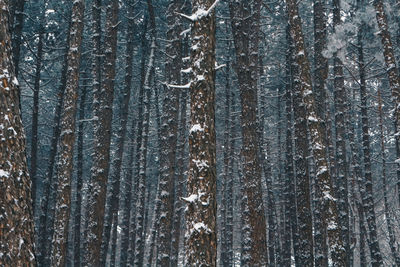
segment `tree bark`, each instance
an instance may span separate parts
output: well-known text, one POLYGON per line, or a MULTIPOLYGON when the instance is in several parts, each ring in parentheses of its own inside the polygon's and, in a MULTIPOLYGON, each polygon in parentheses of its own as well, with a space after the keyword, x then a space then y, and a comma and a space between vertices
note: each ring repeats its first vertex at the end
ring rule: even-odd
POLYGON ((186 219, 186 230, 185 239, 186 256, 185 265, 192 266, 216 266, 217 254, 217 243, 216 220, 217 213, 216 200, 216 145, 215 122, 215 34, 216 27, 215 22, 215 2, 211 0, 192 0, 192 7, 193 21, 191 29, 192 43, 190 61, 191 61, 192 77, 190 84, 190 92, 191 106, 189 140, 189 168, 187 188, 188 197, 182 198, 187 202, 186 219))
MULTIPOLYGON (((173 197, 176 153, 178 122, 179 96, 179 90, 167 88, 162 106, 167 107, 161 120, 161 139, 160 145, 161 149, 160 162, 160 173, 159 192, 160 194, 158 198, 161 202, 160 208, 159 227, 158 254, 157 265, 162 266, 169 266, 171 261, 170 249, 171 247, 171 238, 174 201, 173 197)), ((167 37, 168 42, 166 48, 166 54, 168 54, 165 70, 168 84, 175 84, 177 85, 181 83, 181 77, 180 73, 182 68, 182 46, 180 38, 181 28, 181 18, 178 13, 181 13, 182 1, 178 0, 174 0, 168 5, 167 14, 167 22, 168 24, 167 37)))
MULTIPOLYGON (((346 266, 346 254, 344 250, 341 234, 341 229, 338 218, 337 204, 335 199, 329 169, 326 152, 327 144, 323 137, 325 133, 321 129, 321 120, 316 111, 316 106, 312 90, 310 68, 306 53, 301 22, 296 1, 292 0, 287 0, 290 28, 291 33, 295 46, 295 60, 298 66, 299 75, 295 79, 295 96, 294 101, 295 105, 295 133, 297 138, 295 141, 297 151, 303 151, 303 154, 299 158, 306 156, 307 142, 307 125, 309 131, 313 157, 315 161, 316 175, 316 185, 322 194, 322 201, 321 220, 327 227, 328 238, 331 251, 331 256, 334 266, 346 266), (299 111, 297 113, 296 106, 299 111)), ((298 205, 299 227, 300 239, 303 243, 300 247, 302 251, 300 255, 302 263, 306 266, 313 266, 313 252, 312 227, 310 207, 309 178, 309 174, 306 163, 298 162, 304 166, 300 171, 303 177, 297 180, 298 189, 300 192, 298 205)))
POLYGON ((66 95, 63 107, 63 112, 61 122, 60 142, 59 159, 57 172, 58 180, 58 186, 56 204, 56 211, 54 225, 53 246, 51 258, 52 265, 61 266, 65 265, 67 253, 68 226, 71 207, 71 183, 73 164, 73 148, 75 140, 75 115, 77 107, 77 91, 79 83, 79 70, 83 29, 84 9, 84 0, 78 0, 74 2, 72 10, 72 23, 70 33, 70 42, 68 54, 67 80, 66 95))
POLYGON ((377 234, 376 217, 374 208, 373 191, 373 183, 371 169, 369 130, 369 123, 367 105, 367 94, 365 73, 364 56, 362 37, 363 30, 361 25, 358 34, 358 57, 360 77, 360 91, 361 105, 362 127, 362 148, 364 156, 364 160, 365 180, 358 186, 366 188, 361 190, 366 193, 361 194, 363 208, 366 214, 366 219, 369 230, 370 241, 369 246, 370 246, 372 266, 382 266, 383 263, 378 240, 377 234))
POLYGON ((76 180, 77 178, 76 187, 76 199, 74 219, 74 235, 73 244, 74 266, 80 266, 81 262, 81 225, 82 197, 83 173, 83 169, 84 159, 83 155, 84 133, 84 123, 83 121, 85 117, 85 104, 87 92, 87 84, 86 77, 82 77, 83 81, 81 88, 79 110, 78 119, 79 119, 77 136, 78 134, 77 147, 77 169, 76 180))
POLYGON ((9 10, 8 1, 2 0, 0 2, 0 119, 0 193, 0 265, 5 266, 35 266, 34 245, 34 233, 31 188, 25 152, 25 135, 21 118, 21 113, 19 105, 18 84, 14 69, 12 55, 11 38, 8 26, 9 10))
MULTIPOLYGON (((114 81, 115 75, 118 23, 119 4, 117 0, 109 0, 106 9, 106 16, 107 18, 105 27, 104 50, 104 62, 102 71, 103 79, 99 92, 94 92, 94 103, 98 102, 94 108, 94 113, 96 120, 94 124, 94 150, 91 183, 90 199, 88 205, 88 218, 89 222, 88 229, 88 250, 86 255, 87 259, 86 263, 91 265, 98 266, 102 263, 101 246, 102 242, 104 222, 107 180, 109 172, 110 149, 111 135, 111 125, 113 109, 114 81)), ((109 236, 110 231, 105 231, 109 236)), ((106 226, 111 228, 111 225, 106 226)))
POLYGON ((255 0, 256 1, 244 2, 230 1, 229 3, 231 22, 235 46, 237 67, 236 71, 238 76, 242 110, 241 114, 242 134, 243 143, 242 145, 243 169, 244 175, 243 180, 244 192, 244 196, 242 200, 242 218, 243 222, 242 235, 242 264, 246 265, 265 265, 267 262, 266 227, 264 208, 261 189, 261 169, 259 157, 259 134, 257 128, 257 100, 258 64, 259 27, 260 19, 260 9, 261 1, 255 0))

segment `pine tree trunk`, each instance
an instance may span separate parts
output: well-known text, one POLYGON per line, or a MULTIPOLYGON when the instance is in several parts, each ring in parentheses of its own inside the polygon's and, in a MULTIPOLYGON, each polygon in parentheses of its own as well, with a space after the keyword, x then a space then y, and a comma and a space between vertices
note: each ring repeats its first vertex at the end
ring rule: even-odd
MULTIPOLYGON (((158 251, 157 265, 162 266, 169 266, 171 258, 170 251, 171 247, 172 229, 172 223, 174 203, 173 195, 174 187, 174 173, 176 154, 178 124, 179 91, 175 89, 167 89, 164 98, 163 105, 166 109, 162 118, 160 148, 161 146, 160 165, 160 180, 159 184, 160 190, 159 200, 161 201, 160 210, 161 217, 157 218, 159 222, 159 228, 158 251)), ((177 85, 181 83, 181 77, 180 73, 182 68, 182 47, 180 39, 181 27, 181 18, 178 13, 181 13, 182 1, 178 0, 174 0, 168 5, 167 14, 167 21, 168 25, 167 38, 166 54, 168 54, 165 70, 167 79, 167 83, 177 85)))
MULTIPOLYGON (((312 90, 310 71, 309 63, 306 54, 301 22, 298 11, 297 2, 292 0, 287 0, 290 28, 292 37, 295 44, 295 60, 299 69, 299 77, 295 78, 295 92, 294 97, 295 115, 297 118, 295 121, 295 133, 297 137, 295 141, 297 151, 301 150, 306 151, 307 145, 306 123, 309 130, 312 152, 315 161, 316 175, 316 185, 322 194, 322 199, 321 220, 327 227, 328 238, 331 251, 331 257, 334 266, 346 266, 346 254, 344 250, 341 234, 341 228, 338 219, 337 205, 334 196, 331 178, 326 153, 327 144, 321 126, 321 120, 316 111, 316 106, 312 90), (299 113, 295 110, 298 106, 299 113), (305 125, 298 125, 301 123, 305 125)), ((312 227, 309 197, 309 175, 307 169, 306 162, 304 162, 303 177, 297 180, 298 188, 300 192, 300 198, 298 204, 299 228, 300 238, 303 244, 300 246, 303 251, 300 255, 302 263, 306 266, 313 266, 313 252, 312 227)), ((306 156, 304 151, 302 157, 306 156)))
MULTIPOLYGON (((327 23, 327 19, 325 14, 326 10, 325 1, 321 0, 314 0, 314 69, 314 80, 315 82, 314 91, 316 103, 316 112, 320 118, 326 118, 325 106, 326 92, 325 86, 328 75, 328 61, 322 54, 323 50, 326 49, 327 23)), ((314 200, 315 204, 314 211, 314 222, 315 232, 314 236, 315 248, 315 262, 316 266, 328 266, 328 253, 326 225, 321 219, 322 209, 324 208, 322 204, 322 193, 318 186, 315 186, 315 193, 316 196, 314 200)), ((320 123, 325 143, 327 143, 327 134, 325 119, 323 119, 320 123)), ((329 151, 325 150, 327 157, 329 151)))
POLYGON ((34 234, 31 187, 26 159, 25 148, 25 136, 20 113, 18 89, 18 84, 13 64, 10 32, 8 28, 9 25, 8 20, 9 16, 8 1, 0 0, 0 96, 0 163, 1 161, 0 171, 0 266, 35 266, 34 245, 34 234))
POLYGON ((141 36, 141 64, 140 62, 141 70, 141 78, 137 101, 138 105, 137 117, 136 134, 136 149, 135 153, 136 161, 135 159, 136 164, 133 175, 132 184, 134 188, 131 197, 133 200, 131 204, 132 215, 130 219, 129 228, 129 239, 130 241, 128 257, 128 263, 132 265, 134 264, 135 257, 136 235, 136 217, 137 213, 136 206, 136 202, 138 198, 139 188, 140 159, 141 155, 141 150, 143 139, 143 120, 144 112, 143 114, 144 100, 144 83, 146 71, 146 67, 147 45, 146 36, 147 30, 147 18, 144 22, 142 35, 141 36))
POLYGON ((378 241, 376 223, 376 219, 374 207, 373 192, 373 183, 371 169, 370 147, 369 132, 369 125, 367 105, 367 94, 364 63, 364 55, 362 37, 362 25, 358 33, 358 57, 360 77, 360 91, 361 105, 362 127, 362 146, 364 158, 365 181, 359 184, 360 188, 365 186, 365 192, 362 196, 363 208, 366 213, 366 218, 369 230, 370 242, 370 246, 372 266, 382 266, 383 263, 378 241))
POLYGON ((243 169, 244 175, 243 179, 244 193, 242 201, 242 218, 243 222, 242 235, 242 264, 247 265, 265 265, 267 261, 266 230, 266 226, 261 187, 261 169, 259 157, 259 134, 257 128, 257 104, 258 60, 259 31, 260 9, 261 1, 256 0, 251 2, 238 2, 230 1, 229 3, 231 22, 236 53, 237 70, 237 74, 239 81, 239 85, 242 110, 241 114, 242 136, 242 147, 243 169))
MULTIPOLYGON (((336 144, 336 156, 337 192, 339 216, 339 222, 340 222, 343 244, 346 254, 346 266, 350 266, 351 257, 350 242, 350 236, 349 232, 350 228, 349 221, 348 181, 347 164, 346 153, 346 140, 347 140, 345 119, 346 113, 347 98, 345 89, 343 69, 343 64, 338 55, 339 51, 334 54, 334 92, 335 114, 336 144)), ((340 0, 333 0, 333 15, 334 29, 341 25, 340 4, 340 0)))
POLYGON ((135 240, 134 261, 135 266, 142 266, 144 257, 145 235, 145 223, 146 183, 147 156, 147 152, 150 118, 150 112, 151 82, 153 78, 154 70, 154 66, 156 43, 156 32, 155 17, 151 0, 147 0, 150 22, 151 38, 150 53, 148 63, 143 81, 143 91, 144 95, 143 102, 143 117, 142 128, 143 126, 141 145, 139 153, 140 158, 139 163, 139 173, 137 185, 136 218, 135 240))
MULTIPOLYGON (((14 17, 15 14, 15 19, 13 17, 12 29, 12 52, 15 69, 15 74, 18 78, 19 70, 20 52, 22 40, 22 33, 24 22, 24 8, 25 0, 14 0, 15 4, 14 9, 13 16, 14 17)), ((20 95, 20 90, 19 93, 20 95)))
POLYGON ((386 163, 386 157, 384 135, 383 119, 383 115, 381 91, 382 90, 378 89, 378 105, 379 121, 380 141, 382 160, 382 179, 383 193, 384 207, 384 211, 388 233, 389 241, 389 246, 394 260, 396 264, 396 266, 400 266, 400 256, 397 250, 396 244, 396 240, 395 238, 393 225, 390 212, 387 191, 387 186, 386 163))
MULTIPOLYGON (((92 77, 92 89, 93 95, 92 106, 94 119, 98 120, 98 118, 95 111, 99 109, 99 97, 101 89, 101 85, 102 81, 101 76, 101 71, 103 52, 101 48, 102 31, 101 26, 101 16, 102 0, 93 0, 91 8, 92 17, 91 20, 91 24, 92 36, 91 40, 92 50, 93 55, 91 67, 92 77)), ((89 226, 90 218, 90 213, 94 213, 92 207, 90 207, 92 200, 91 200, 93 193, 93 185, 92 183, 93 177, 90 177, 88 184, 88 198, 86 206, 86 211, 85 218, 86 224, 84 236, 84 255, 82 265, 85 266, 91 263, 89 257, 89 245, 90 241, 88 237, 93 234, 90 228, 94 226, 91 222, 89 226)), ((97 122, 98 121, 93 121, 94 128, 97 122)), ((92 163, 92 167, 93 169, 94 160, 92 163)), ((101 235, 101 233, 97 235, 101 235)))
MULTIPOLYGON (((400 135, 398 134, 400 125, 400 83, 399 70, 397 65, 392 43, 386 14, 384 9, 384 5, 382 0, 374 0, 374 4, 376 12, 376 17, 379 29, 380 30, 379 35, 381 36, 381 40, 383 48, 383 54, 386 66, 386 69, 392 94, 393 101, 395 105, 394 113, 395 123, 395 128, 396 148, 396 153, 397 159, 400 159, 400 135)), ((398 161, 397 166, 398 192, 398 200, 400 205, 400 161, 398 161)))
POLYGON ((297 217, 294 213, 292 216, 291 212, 295 213, 296 205, 295 206, 294 187, 292 192, 291 184, 294 180, 293 160, 292 129, 293 128, 292 121, 292 97, 291 93, 292 89, 292 82, 291 78, 293 77, 292 68, 292 50, 290 42, 290 36, 289 27, 287 27, 286 34, 287 41, 286 62, 286 81, 284 101, 285 101, 286 123, 286 134, 285 147, 286 151, 285 160, 285 177, 283 194, 284 208, 284 219, 285 217, 284 225, 285 229, 284 234, 282 237, 282 266, 291 266, 291 260, 292 242, 291 233, 293 233, 293 245, 295 244, 295 240, 294 235, 295 235, 297 226, 292 228, 292 226, 296 224, 292 220, 297 221, 297 217))
POLYGON ((83 158, 84 128, 85 109, 85 105, 87 90, 87 84, 86 77, 82 77, 83 81, 81 88, 79 110, 78 119, 79 119, 77 136, 78 134, 77 147, 77 169, 76 180, 77 178, 76 187, 76 199, 74 219, 74 235, 73 244, 74 266, 80 266, 81 262, 81 227, 82 197, 83 173, 84 156, 83 158))
MULTIPOLYGON (((179 258, 179 249, 181 233, 182 223, 182 216, 184 207, 181 199, 183 196, 185 180, 185 173, 186 169, 185 166, 180 164, 177 168, 175 175, 175 202, 174 207, 173 228, 171 244, 171 266, 178 266, 179 258)), ((177 162, 185 162, 185 152, 186 134, 187 126, 186 122, 187 96, 187 92, 182 90, 179 103, 180 105, 179 132, 178 136, 177 155, 177 162)))
MULTIPOLYGON (((88 239, 87 264, 98 266, 104 258, 101 253, 102 235, 104 230, 102 226, 111 227, 111 225, 104 225, 107 180, 109 172, 110 149, 111 133, 111 125, 113 109, 113 102, 116 59, 117 41, 119 4, 117 0, 109 0, 106 9, 106 18, 104 45, 104 68, 102 69, 103 79, 100 92, 94 92, 94 102, 98 104, 94 108, 94 115, 96 119, 94 123, 94 150, 92 170, 90 198, 88 205, 88 218, 89 222, 88 229, 88 239)), ((109 241, 109 231, 104 232, 108 234, 108 238, 104 241, 109 241)))
POLYGON ((77 107, 77 93, 79 82, 79 71, 83 30, 84 4, 84 0, 78 0, 74 2, 72 10, 72 23, 70 31, 70 41, 68 55, 66 93, 61 121, 59 160, 57 167, 58 185, 56 202, 54 226, 53 245, 51 259, 52 265, 61 266, 65 265, 67 253, 68 226, 71 208, 71 182, 73 166, 73 148, 75 140, 75 115, 77 107))
POLYGON ((215 21, 215 2, 211 0, 192 0, 192 11, 194 20, 191 28, 192 44, 190 57, 192 73, 190 85, 191 112, 190 116, 189 147, 189 169, 187 187, 188 197, 182 198, 187 202, 186 215, 186 227, 185 242, 186 254, 185 265, 192 266, 216 266, 217 254, 217 245, 216 218, 217 214, 216 199, 216 144, 215 121, 215 32, 216 28, 215 21))
POLYGON ((50 148, 49 157, 49 163, 47 168, 46 175, 42 186, 41 211, 39 221, 38 238, 37 242, 38 246, 37 253, 37 257, 38 265, 45 266, 50 264, 51 247, 51 242, 54 230, 53 226, 54 216, 54 203, 51 202, 56 198, 56 187, 54 186, 58 182, 54 179, 54 167, 58 150, 58 142, 60 135, 60 130, 61 116, 65 93, 67 78, 68 56, 71 24, 70 22, 66 42, 66 46, 64 56, 64 61, 61 73, 61 83, 57 93, 57 102, 54 115, 53 127, 53 131, 50 148))
POLYGON ((41 74, 43 51, 43 43, 44 29, 45 25, 43 25, 45 20, 45 14, 44 9, 41 13, 39 29, 38 44, 36 59, 34 84, 33 91, 32 121, 31 134, 31 146, 30 169, 30 176, 32 183, 33 214, 35 215, 36 196, 37 178, 37 165, 38 143, 39 142, 38 135, 38 130, 39 108, 39 98, 40 86, 41 74))

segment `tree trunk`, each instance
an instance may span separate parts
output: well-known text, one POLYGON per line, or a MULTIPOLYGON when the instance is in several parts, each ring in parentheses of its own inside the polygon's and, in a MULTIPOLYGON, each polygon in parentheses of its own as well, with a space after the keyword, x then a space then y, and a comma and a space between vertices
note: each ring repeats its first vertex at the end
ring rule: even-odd
POLYGON ((151 37, 151 42, 149 59, 143 81, 143 94, 144 92, 143 104, 142 135, 141 146, 139 152, 140 159, 139 162, 139 169, 137 187, 136 215, 135 248, 134 252, 135 256, 134 263, 135 266, 142 266, 143 264, 145 240, 145 206, 146 180, 147 158, 147 147, 149 131, 150 108, 151 86, 152 76, 154 73, 154 66, 156 43, 156 30, 155 17, 151 0, 147 0, 148 12, 149 10, 151 37))
POLYGON ((383 115, 381 91, 382 90, 378 89, 378 105, 379 121, 380 141, 382 161, 382 179, 383 193, 384 207, 384 211, 388 233, 389 241, 389 246, 394 260, 396 264, 396 266, 400 266, 400 257, 397 250, 396 244, 396 240, 395 238, 393 225, 390 212, 387 191, 387 186, 386 163, 386 157, 384 135, 383 119, 383 115))
POLYGON ((54 115, 53 128, 53 132, 51 140, 49 156, 49 163, 47 169, 45 178, 43 182, 42 188, 41 211, 39 222, 38 236, 37 245, 38 243, 37 255, 38 265, 43 266, 50 265, 51 246, 51 242, 54 230, 54 203, 52 203, 56 197, 56 186, 57 182, 54 178, 54 167, 58 150, 58 142, 60 135, 60 130, 61 116, 65 93, 67 78, 68 57, 71 23, 69 23, 69 28, 66 40, 66 46, 64 54, 64 61, 61 73, 61 83, 56 95, 57 99, 57 102, 54 115))
MULTIPOLYGON (((328 61, 322 54, 324 49, 326 49, 327 23, 327 19, 325 13, 326 11, 325 0, 314 0, 314 69, 315 67, 314 74, 314 91, 316 103, 316 111, 319 117, 324 119, 320 123, 325 143, 327 143, 327 133, 325 120, 326 116, 325 108, 326 90, 326 80, 328 76, 328 61)), ((314 222, 315 232, 314 236, 315 248, 315 262, 316 266, 328 266, 328 253, 326 225, 321 219, 322 209, 324 208, 322 204, 322 193, 317 186, 315 189, 315 193, 314 222)), ((327 157, 329 152, 325 150, 327 157)))
POLYGON ((83 155, 84 131, 84 123, 83 121, 85 117, 85 106, 87 90, 87 84, 86 77, 82 77, 83 81, 81 88, 80 100, 79 111, 78 119, 79 119, 78 129, 77 152, 77 173, 76 177, 77 181, 76 184, 76 199, 74 219, 74 235, 73 244, 74 266, 80 266, 81 262, 81 228, 82 196, 83 172, 83 167, 84 159, 83 155))
POLYGON ((362 35, 363 30, 361 25, 358 34, 358 57, 360 77, 360 91, 361 105, 362 127, 362 146, 364 158, 365 181, 359 184, 360 188, 365 186, 365 192, 362 196, 363 208, 366 213, 366 218, 369 230, 371 258, 372 262, 372 266, 382 266, 383 263, 378 241, 376 223, 376 218, 374 209, 373 190, 373 183, 371 169, 369 130, 369 123, 367 105, 367 97, 365 73, 364 57, 362 35))
MULTIPOLYGON (((400 159, 400 135, 398 134, 400 125, 400 83, 399 70, 397 66, 392 43, 386 14, 384 9, 384 5, 382 0, 374 0, 374 5, 376 12, 376 17, 378 25, 380 31, 379 34, 381 36, 381 40, 383 48, 383 54, 386 66, 386 69, 392 94, 393 101, 395 106, 394 112, 395 124, 396 153, 397 159, 400 159)), ((400 161, 397 161, 398 196, 399 206, 400 204, 400 161)))
MULTIPOLYGON (((171 237, 174 202, 173 196, 175 168, 178 121, 179 97, 179 91, 175 89, 168 89, 167 87, 163 103, 163 107, 167 107, 162 118, 160 148, 161 146, 160 165, 160 177, 159 188, 160 212, 161 216, 156 220, 159 220, 158 258, 157 265, 162 266, 169 266, 171 259, 170 251, 171 247, 171 237)), ((168 54, 165 70, 168 84, 175 84, 177 85, 181 83, 181 77, 180 73, 182 68, 182 47, 180 38, 181 28, 181 18, 178 13, 181 13, 182 1, 178 0, 174 0, 168 5, 167 14, 167 21, 168 25, 167 38, 166 54, 168 54)))
POLYGON ((243 143, 242 144, 243 169, 244 175, 243 180, 244 192, 244 196, 242 200, 242 216, 243 221, 242 238, 242 264, 247 265, 265 265, 267 261, 266 230, 266 226, 263 201, 262 202, 261 173, 261 169, 258 151, 259 151, 259 134, 257 128, 257 97, 258 67, 259 24, 260 18, 260 9, 261 1, 256 0, 251 2, 238 2, 230 1, 229 3, 231 22, 236 53, 237 70, 237 74, 239 81, 239 85, 242 110, 241 114, 242 134, 243 143))
MULTIPOLYGON (((290 28, 292 37, 295 44, 295 60, 299 69, 299 77, 295 79, 295 116, 297 116, 295 123, 295 128, 297 139, 295 140, 297 152, 302 150, 306 151, 307 145, 306 122, 308 127, 316 170, 316 185, 322 194, 322 201, 321 220, 327 227, 329 246, 331 250, 331 256, 334 266, 346 266, 346 254, 344 250, 337 210, 336 201, 333 196, 333 190, 326 152, 327 145, 321 126, 321 120, 316 111, 316 106, 312 90, 310 71, 309 63, 306 54, 301 22, 298 11, 297 2, 293 0, 287 0, 290 28), (296 108, 301 112, 296 112, 296 108), (303 126, 299 125, 301 123, 305 124, 303 126)), ((305 266, 313 266, 313 252, 312 227, 309 198, 309 175, 307 170, 306 161, 302 170, 304 177, 297 180, 298 188, 300 192, 300 198, 298 204, 299 228, 300 238, 303 243, 300 247, 302 251, 300 254, 301 260, 305 266)), ((303 152, 302 157, 306 156, 303 152)))
POLYGON ((73 166, 73 148, 75 140, 75 126, 77 103, 77 91, 79 83, 79 71, 81 51, 81 47, 83 30, 84 4, 84 0, 78 0, 74 2, 72 10, 72 23, 70 33, 70 42, 68 54, 67 80, 66 95, 63 107, 63 112, 61 122, 59 161, 57 165, 58 186, 56 204, 56 211, 54 225, 53 246, 51 258, 52 265, 61 266, 65 265, 67 253, 68 226, 71 207, 71 182, 73 166))
MULTIPOLYGON (((345 119, 346 113, 347 98, 345 89, 343 69, 343 64, 338 55, 339 51, 334 54, 334 92, 335 114, 336 144, 336 156, 337 192, 339 216, 339 220, 341 228, 341 233, 346 256, 345 261, 346 259, 345 265, 350 267, 351 255, 352 253, 350 249, 350 237, 349 230, 350 230, 349 219, 348 182, 347 164, 346 153, 346 140, 347 140, 345 119)), ((340 4, 340 0, 333 0, 333 15, 334 29, 341 25, 340 4)))
MULTIPOLYGON (((109 0, 106 9, 106 30, 104 42, 104 61, 102 73, 104 75, 101 87, 101 91, 94 93, 94 103, 98 102, 94 108, 94 112, 96 120, 94 124, 94 150, 91 183, 90 200, 89 198, 88 209, 89 213, 87 218, 90 222, 88 226, 88 239, 87 264, 97 266, 102 263, 103 258, 101 252, 102 237, 104 222, 107 180, 109 172, 111 129, 115 74, 117 42, 119 4, 117 0, 109 0)), ((109 231, 105 231, 109 235, 109 231)))
POLYGON ((215 122, 215 32, 216 28, 214 7, 218 3, 211 0, 192 0, 193 21, 191 29, 192 43, 190 61, 191 59, 192 78, 190 84, 190 91, 191 107, 189 139, 189 168, 187 190, 188 197, 182 199, 187 202, 186 217, 186 230, 185 239, 186 256, 185 265, 192 266, 216 266, 217 254, 217 245, 216 218, 217 214, 216 199, 216 145, 215 122))
POLYGON ((0 235, 0 265, 5 266, 35 266, 34 245, 34 233, 31 188, 26 160, 25 147, 25 136, 20 113, 18 89, 18 84, 14 69, 12 57, 11 38, 8 26, 9 11, 8 1, 0 0, 0 93, 0 163, 0 235))
POLYGON ((39 25, 38 47, 37 50, 35 70, 35 75, 33 91, 33 100, 32 115, 31 146, 30 169, 30 175, 32 183, 33 214, 35 215, 36 195, 36 191, 37 183, 36 179, 37 171, 37 165, 38 139, 38 130, 39 108, 39 94, 40 90, 41 70, 42 66, 43 46, 44 28, 45 16, 45 12, 46 11, 42 10, 39 25))

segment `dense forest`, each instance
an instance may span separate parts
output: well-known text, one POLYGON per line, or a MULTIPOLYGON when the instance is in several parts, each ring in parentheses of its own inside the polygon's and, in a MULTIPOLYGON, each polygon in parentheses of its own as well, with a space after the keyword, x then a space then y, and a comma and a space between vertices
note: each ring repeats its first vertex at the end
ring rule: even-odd
POLYGON ((400 0, 288 0, 282 1, 240 0, 0 0, 0 266, 298 266, 400 266, 400 99, 400 0))

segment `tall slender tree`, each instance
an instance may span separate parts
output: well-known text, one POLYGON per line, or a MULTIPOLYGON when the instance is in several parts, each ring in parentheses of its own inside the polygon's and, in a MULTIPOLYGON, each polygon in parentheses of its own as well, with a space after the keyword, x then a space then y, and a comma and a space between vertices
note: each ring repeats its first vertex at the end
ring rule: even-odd
POLYGON ((35 266, 34 245, 34 234, 31 189, 31 183, 29 176, 26 160, 25 148, 25 134, 22 124, 20 107, 19 104, 18 83, 15 72, 12 56, 11 38, 9 28, 9 1, 1 0, 0 5, 0 119, 0 190, 2 193, 0 195, 0 265, 5 266, 19 265, 20 266, 35 266))
POLYGON ((214 8, 219 1, 206 0, 192 0, 192 14, 189 18, 192 22, 191 32, 192 42, 190 58, 192 73, 190 84, 190 94, 191 106, 189 140, 189 168, 187 188, 188 197, 183 199, 187 202, 186 219, 186 231, 185 238, 186 254, 185 265, 191 266, 195 265, 202 266, 216 266, 217 254, 217 246, 216 219, 217 214, 216 203, 216 146, 215 123, 215 32, 216 29, 214 8))
MULTIPOLYGON (((161 202, 159 224, 158 255, 157 264, 160 266, 170 266, 170 251, 173 213, 174 205, 173 193, 174 189, 174 183, 173 179, 175 174, 176 150, 178 126, 179 91, 173 88, 167 88, 164 98, 163 105, 169 108, 164 113, 161 123, 161 138, 160 146, 161 150, 160 161, 160 167, 159 198, 161 202)), ((182 54, 182 46, 180 38, 181 28, 181 16, 178 14, 181 13, 182 1, 178 0, 174 0, 168 5, 167 14, 167 21, 169 29, 167 31, 167 38, 168 42, 166 48, 166 52, 168 55, 165 70, 168 84, 181 84, 182 54)))
MULTIPOLYGON (((294 53, 296 62, 298 69, 298 77, 294 77, 294 103, 296 120, 295 121, 295 133, 296 137, 295 142, 297 151, 306 150, 307 136, 307 125, 311 143, 312 153, 315 161, 316 175, 316 185, 322 194, 322 203, 321 218, 327 229, 329 244, 331 251, 331 256, 334 266, 346 266, 346 256, 341 235, 341 230, 338 218, 337 206, 333 191, 332 184, 326 153, 327 143, 323 140, 324 133, 321 128, 321 120, 316 111, 316 106, 314 96, 312 92, 312 86, 309 63, 306 54, 304 38, 301 21, 298 10, 297 2, 292 0, 287 0, 291 36, 295 45, 294 53), (307 124, 303 126, 302 127, 301 123, 307 124), (297 113, 296 106, 299 111, 297 113)), ((306 218, 311 215, 309 209, 310 205, 309 201, 309 175, 306 163, 304 163, 303 175, 302 179, 297 180, 298 187, 296 190, 300 191, 300 198, 297 204, 299 220, 299 232, 302 243, 299 247, 303 250, 300 255, 302 261, 305 266, 313 266, 313 252, 312 227, 311 218, 306 218)))
POLYGON ((78 0, 74 2, 72 10, 72 23, 70 31, 70 42, 68 54, 67 80, 66 95, 63 107, 63 112, 61 122, 60 142, 59 159, 57 171, 58 181, 58 185, 56 205, 56 211, 54 225, 53 248, 52 247, 51 261, 52 265, 63 266, 66 261, 67 252, 68 226, 71 208, 71 183, 73 164, 73 150, 75 139, 75 115, 77 108, 77 91, 79 83, 79 71, 83 30, 84 11, 85 5, 84 0, 78 0))
MULTIPOLYGON (((94 91, 94 113, 96 120, 94 127, 94 151, 92 171, 90 198, 88 204, 88 227, 87 264, 98 266, 101 261, 101 248, 105 209, 107 179, 109 170, 112 113, 114 93, 114 85, 116 60, 118 21, 119 4, 117 0, 110 0, 106 2, 106 16, 107 18, 105 27, 104 52, 104 63, 101 71, 101 75, 104 79, 101 84, 100 91, 94 91)), ((95 68, 98 68, 97 61, 95 68)))
POLYGON ((247 2, 233 1, 229 2, 231 22, 232 29, 236 54, 237 74, 239 82, 241 104, 242 108, 241 118, 243 146, 242 151, 242 156, 244 161, 243 168, 244 174, 243 181, 244 193, 242 201, 243 224, 242 233, 242 264, 249 265, 267 265, 266 227, 263 200, 262 202, 261 181, 261 169, 259 155, 257 121, 257 85, 259 72, 258 67, 259 26, 260 22, 260 11, 261 1, 256 0, 247 2))

